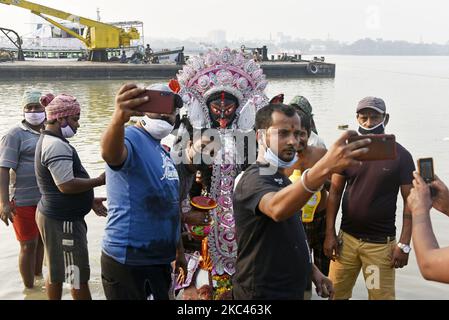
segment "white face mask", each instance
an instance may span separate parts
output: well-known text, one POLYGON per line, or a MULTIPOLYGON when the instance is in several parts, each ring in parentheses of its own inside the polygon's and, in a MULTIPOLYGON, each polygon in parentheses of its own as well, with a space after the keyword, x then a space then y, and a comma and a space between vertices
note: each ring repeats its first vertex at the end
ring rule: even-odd
POLYGON ((75 134, 75 133, 71 127, 71 126, 67 124, 65 127, 61 127, 61 132, 63 137, 66 138, 70 138, 74 136, 75 134))
POLYGON ((40 112, 36 113, 26 112, 28 113, 24 113, 24 115, 25 121, 31 125, 36 126, 41 125, 45 120, 46 116, 45 112, 40 112))
POLYGON ((141 123, 144 129, 154 138, 158 140, 160 140, 166 137, 173 131, 174 127, 175 126, 171 124, 164 120, 158 119, 154 119, 147 117, 149 116, 144 116, 142 120, 141 119, 141 123))
POLYGON ((288 162, 284 161, 281 159, 276 155, 274 153, 270 148, 267 148, 265 153, 264 158, 267 162, 274 166, 284 169, 292 167, 298 160, 298 156, 296 153, 295 156, 292 160, 288 162))

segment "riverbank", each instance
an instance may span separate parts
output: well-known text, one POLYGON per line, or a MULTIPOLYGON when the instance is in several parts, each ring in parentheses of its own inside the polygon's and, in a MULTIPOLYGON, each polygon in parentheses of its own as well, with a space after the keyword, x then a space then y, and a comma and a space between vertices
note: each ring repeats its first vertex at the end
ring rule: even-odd
MULTIPOLYGON (((133 79, 152 80, 173 78, 182 67, 178 65, 156 64, 131 64, 109 63, 83 62, 74 61, 46 60, 38 61, 35 60, 22 62, 4 63, 0 63, 0 80, 15 80, 19 81, 40 80, 118 80, 133 79)), ((285 62, 277 63, 261 63, 262 67, 267 78, 282 78, 286 79, 305 78, 335 78, 335 64, 315 62, 312 65, 307 62, 299 62, 295 63, 285 62)))
MULTIPOLYGON (((449 101, 449 57, 385 57, 329 56, 326 60, 335 62, 338 66, 338 76, 334 79, 271 79, 267 88, 267 96, 271 97, 284 92, 287 104, 296 94, 304 95, 312 103, 314 116, 320 135, 329 147, 341 134, 338 125, 347 124, 350 129, 356 129, 355 109, 359 100, 368 95, 375 95, 384 98, 391 119, 387 127, 387 133, 395 134, 398 141, 412 153, 414 159, 425 157, 434 157, 435 172, 444 182, 449 183, 449 130, 447 101, 449 101)), ((77 149, 84 166, 91 176, 96 176, 104 172, 104 163, 101 157, 100 138, 110 121, 114 108, 114 97, 124 80, 101 81, 13 81, 0 81, 0 98, 3 106, 0 112, 0 137, 23 118, 21 103, 23 91, 34 88, 47 92, 73 94, 81 104, 80 126, 77 135, 69 140, 77 149)), ((12 227, 0 223, 0 299, 47 299, 41 285, 33 291, 24 291, 18 267, 19 246, 12 227)), ((449 285, 425 280, 419 271, 413 247, 407 267, 396 271, 396 296, 398 300, 432 299, 436 300, 449 299, 449 285)), ((92 213, 87 215, 89 256, 91 271, 90 287, 94 299, 105 299, 101 282, 101 246, 106 220, 92 213)), ((449 246, 449 217, 432 211, 433 228, 441 248, 449 246)), ((353 291, 353 300, 368 299, 363 273, 360 274, 353 291)), ((402 226, 403 201, 399 194, 397 205, 397 237, 399 238, 402 226)), ((100 187, 95 192, 97 196, 106 196, 106 187, 100 187)), ((147 86, 159 81, 134 81, 141 86, 147 86)), ((71 299, 68 287, 63 290, 63 300, 71 299)), ((341 218, 340 213, 337 218, 337 231, 341 218)))

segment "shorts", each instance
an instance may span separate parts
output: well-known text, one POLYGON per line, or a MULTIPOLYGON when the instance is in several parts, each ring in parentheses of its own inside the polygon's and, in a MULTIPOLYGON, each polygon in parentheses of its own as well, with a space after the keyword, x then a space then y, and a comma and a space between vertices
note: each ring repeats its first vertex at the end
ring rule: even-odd
POLYGON ((36 223, 36 206, 26 206, 16 207, 13 201, 12 205, 15 209, 15 214, 13 220, 13 226, 16 236, 17 240, 21 242, 35 240, 39 238, 39 231, 38 227, 36 223))
POLYGON ((71 284, 73 289, 79 289, 81 284, 85 284, 89 281, 90 275, 90 269, 88 256, 87 235, 87 226, 84 220, 70 221, 63 221, 50 218, 37 211, 36 220, 41 233, 45 251, 45 256, 47 264, 50 283, 61 283, 65 282, 71 284))

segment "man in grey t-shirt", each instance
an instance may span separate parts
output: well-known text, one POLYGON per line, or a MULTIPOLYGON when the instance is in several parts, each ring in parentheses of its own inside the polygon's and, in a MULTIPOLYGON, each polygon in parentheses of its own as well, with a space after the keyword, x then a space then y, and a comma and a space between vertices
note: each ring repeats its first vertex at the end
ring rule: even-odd
POLYGON ((47 120, 36 147, 35 158, 35 167, 37 183, 42 196, 38 204, 36 218, 45 248, 46 264, 48 268, 46 283, 47 295, 50 300, 61 300, 63 281, 72 284, 71 295, 76 300, 90 300, 91 296, 88 284, 90 272, 87 242, 87 227, 83 217, 92 210, 98 215, 106 217, 106 208, 101 204, 106 198, 94 198, 93 188, 106 184, 104 174, 92 179, 83 166, 76 150, 67 139, 75 135, 79 126, 81 108, 75 97, 69 95, 59 94, 46 107, 47 120))
POLYGON ((24 92, 22 103, 24 120, 9 130, 0 140, 0 219, 8 226, 11 221, 20 245, 19 268, 25 287, 30 288, 34 287, 34 276, 42 274, 43 246, 35 220, 36 206, 41 196, 36 181, 34 169, 34 158, 36 145, 45 119, 45 111, 40 102, 41 93, 37 91, 24 92), (11 182, 11 190, 8 189, 11 182))

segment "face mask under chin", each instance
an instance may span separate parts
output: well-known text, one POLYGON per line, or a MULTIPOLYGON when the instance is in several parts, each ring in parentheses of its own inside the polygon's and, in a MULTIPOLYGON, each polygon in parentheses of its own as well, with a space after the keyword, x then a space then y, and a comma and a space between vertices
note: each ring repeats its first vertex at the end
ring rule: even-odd
MULTIPOLYGON (((279 158, 279 156, 275 154, 267 144, 265 140, 265 144, 264 142, 263 145, 265 149, 264 159, 269 163, 274 166, 277 167, 284 169, 292 167, 298 160, 298 156, 296 152, 294 158, 290 161, 285 161, 279 158)), ((264 137, 262 141, 266 139, 264 137)))
POLYGON ((366 128, 360 125, 359 124, 358 132, 363 135, 372 134, 382 134, 385 132, 385 128, 384 121, 372 128, 366 128))
POLYGON ((61 133, 64 138, 70 138, 74 136, 75 134, 75 133, 71 127, 71 126, 67 124, 65 127, 61 127, 61 133))

